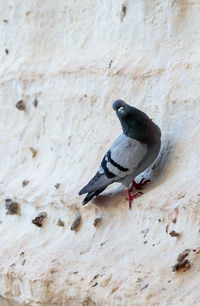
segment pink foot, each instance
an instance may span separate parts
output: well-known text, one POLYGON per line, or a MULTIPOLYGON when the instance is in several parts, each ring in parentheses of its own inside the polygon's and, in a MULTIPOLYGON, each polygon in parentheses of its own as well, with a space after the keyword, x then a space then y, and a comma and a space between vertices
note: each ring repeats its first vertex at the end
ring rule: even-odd
POLYGON ((142 194, 142 192, 138 192, 132 196, 130 193, 129 189, 126 189, 127 197, 128 202, 129 200, 129 209, 131 209, 131 204, 132 200, 134 200, 136 198, 140 197, 142 194))
POLYGON ((150 180, 146 180, 146 182, 144 178, 142 178, 142 180, 138 183, 137 183, 133 180, 131 187, 131 188, 128 190, 133 191, 133 187, 134 188, 137 190, 142 190, 145 185, 150 182, 150 180))

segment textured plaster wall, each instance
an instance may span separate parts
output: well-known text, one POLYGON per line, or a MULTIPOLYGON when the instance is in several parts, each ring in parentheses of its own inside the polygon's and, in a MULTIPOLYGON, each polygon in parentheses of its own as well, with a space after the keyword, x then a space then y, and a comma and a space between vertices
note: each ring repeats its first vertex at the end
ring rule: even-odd
POLYGON ((200 3, 196 0, 163 0, 154 1, 134 0, 64 1, 32 0, 22 1, 0 0, 0 9, 0 202, 0 305, 196 305, 200 304, 199 286, 200 270, 200 192, 199 188, 200 160, 200 17, 200 3), (119 122, 111 107, 112 102, 119 97, 148 113, 162 129, 162 152, 153 170, 145 174, 153 181, 144 191, 144 195, 135 201, 130 212, 122 188, 118 185, 111 186, 103 195, 85 207, 81 208, 81 198, 77 196, 79 190, 88 181, 98 168, 101 158, 120 131, 119 122), (181 271, 172 272, 172 268, 177 262, 178 254, 189 248, 188 263, 181 271), (18 215, 6 214, 5 201, 7 197, 19 203, 18 215), (48 213, 40 228, 31 221, 41 212, 48 213), (76 232, 69 228, 77 214, 81 214, 81 224, 76 232), (15 105, 22 98, 25 105, 25 111, 18 110, 15 105), (102 219, 96 228, 93 223, 98 216, 102 219), (64 222, 64 226, 57 226, 58 218, 64 222), (172 237, 169 233, 174 230, 178 237, 172 237), (37 108, 33 104, 36 98, 38 102, 37 108), (23 185, 25 179, 28 183, 23 185))

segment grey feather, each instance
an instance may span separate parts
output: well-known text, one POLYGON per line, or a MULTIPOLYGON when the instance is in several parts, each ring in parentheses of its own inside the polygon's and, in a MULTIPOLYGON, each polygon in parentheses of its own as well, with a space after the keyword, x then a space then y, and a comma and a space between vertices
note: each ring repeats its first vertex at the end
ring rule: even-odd
POLYGON ((108 169, 116 175, 115 181, 117 181, 121 178, 130 174, 134 172, 137 168, 140 163, 146 155, 148 150, 146 144, 141 143, 138 141, 123 134, 121 134, 115 141, 111 147, 110 151, 112 160, 119 165, 121 166, 119 167, 112 164, 112 163, 108 161, 107 164, 108 169), (124 168, 129 170, 126 171, 120 170, 120 167, 124 168))
POLYGON ((86 196, 82 202, 82 205, 86 205, 92 198, 96 196, 102 192, 103 192, 103 190, 107 187, 103 188, 102 188, 95 191, 89 192, 88 192, 86 196))
POLYGON ((81 195, 90 192, 95 191, 102 188, 106 187, 112 183, 115 180, 107 178, 108 177, 104 174, 106 173, 101 173, 101 175, 98 171, 96 174, 89 182, 79 193, 79 195, 81 195))

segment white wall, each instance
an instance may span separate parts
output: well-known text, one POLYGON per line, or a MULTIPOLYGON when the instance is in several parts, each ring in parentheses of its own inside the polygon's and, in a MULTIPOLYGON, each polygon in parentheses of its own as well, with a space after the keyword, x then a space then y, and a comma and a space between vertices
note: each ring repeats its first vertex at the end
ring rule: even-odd
POLYGON ((82 305, 134 305, 190 305, 199 304, 199 253, 191 251, 188 258, 192 265, 186 272, 171 272, 177 257, 184 249, 199 250, 199 213, 200 195, 199 191, 200 153, 199 145, 200 115, 200 31, 200 5, 198 1, 168 0, 149 1, 139 0, 59 1, 38 0, 16 1, 0 0, 0 153, 0 193, 1 197, 0 216, 0 295, 19 303, 31 305, 82 305), (97 170, 104 153, 121 130, 118 120, 112 109, 112 102, 120 98, 146 112, 161 127, 163 147, 160 158, 152 174, 152 182, 144 191, 144 195, 135 201, 130 212, 123 192, 118 185, 110 187, 106 194, 83 208, 78 192, 97 170), (6 215, 4 201, 7 197, 14 199, 20 204, 20 215, 6 215), (30 222, 42 210, 49 214, 41 229, 30 222), (82 223, 77 233, 71 232, 70 227, 78 209, 82 217, 82 223), (22 98, 26 105, 26 111, 20 111, 14 106, 22 98), (97 229, 92 225, 97 216, 102 216, 102 222, 97 229), (181 234, 178 238, 169 236, 171 229, 181 234), (60 217, 65 223, 64 228, 56 225, 60 217), (36 108, 31 104, 36 97, 39 103, 36 108), (38 151, 33 159, 30 147, 38 151), (30 182, 26 187, 21 186, 25 179, 30 182), (122 5, 126 7, 126 15, 122 14, 122 5), (140 232, 149 229, 146 237, 140 232), (60 182, 60 189, 54 188, 60 182), (97 278, 90 282, 98 274, 97 278))

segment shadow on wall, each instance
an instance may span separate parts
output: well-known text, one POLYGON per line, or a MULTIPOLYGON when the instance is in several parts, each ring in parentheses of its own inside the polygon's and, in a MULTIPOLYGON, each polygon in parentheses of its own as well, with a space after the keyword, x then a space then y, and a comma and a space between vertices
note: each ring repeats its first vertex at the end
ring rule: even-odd
MULTIPOLYGON (((121 204, 119 200, 120 197, 121 199, 124 195, 124 200, 126 196, 126 195, 124 191, 117 189, 119 190, 113 190, 115 191, 111 192, 106 191, 102 194, 93 199, 94 200, 90 203, 95 205, 101 208, 105 208, 116 207, 121 204)), ((127 208, 128 206, 128 201, 127 203, 127 208)), ((118 185, 120 184, 115 183, 118 185)))
POLYGON ((173 137, 169 137, 161 147, 161 149, 158 157, 152 166, 149 167, 151 168, 146 170, 147 172, 151 172, 147 175, 150 176, 152 181, 160 182, 164 177, 166 173, 166 169, 169 167, 172 157, 172 152, 174 144, 174 140, 173 137))

